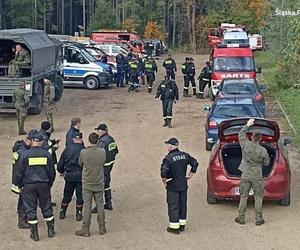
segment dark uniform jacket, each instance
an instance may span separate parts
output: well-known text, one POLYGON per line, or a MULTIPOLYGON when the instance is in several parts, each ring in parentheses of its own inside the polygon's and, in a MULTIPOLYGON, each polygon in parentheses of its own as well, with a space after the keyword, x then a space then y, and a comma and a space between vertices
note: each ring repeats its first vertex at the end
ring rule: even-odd
POLYGON ((163 63, 163 67, 167 70, 174 70, 176 73, 177 69, 176 64, 174 60, 171 58, 167 58, 163 63))
POLYGON ((106 161, 104 165, 105 166, 112 166, 115 162, 115 158, 118 153, 119 153, 117 145, 115 141, 112 136, 106 134, 102 136, 99 139, 97 146, 101 148, 105 149, 106 153, 106 161))
POLYGON ((177 149, 171 151, 163 160, 161 167, 161 176, 162 178, 171 179, 171 180, 167 182, 167 190, 169 191, 178 192, 187 190, 188 186, 186 177, 187 173, 187 166, 190 165, 191 167, 191 171, 192 173, 196 173, 198 165, 199 165, 196 159, 195 159, 188 154, 189 153, 182 152, 177 149))
POLYGON ((137 74, 141 71, 141 67, 139 63, 138 62, 134 60, 130 60, 129 62, 129 66, 130 74, 137 74))
POLYGON ((21 154, 26 151, 31 147, 27 145, 24 140, 21 141, 16 141, 13 147, 12 148, 13 156, 12 173, 12 185, 11 190, 16 193, 20 193, 20 191, 21 191, 17 185, 16 176, 16 172, 17 167, 16 166, 17 162, 20 158, 21 154))
POLYGON ((51 187, 53 183, 55 178, 55 170, 51 155, 47 151, 44 147, 32 147, 21 154, 20 158, 17 163, 16 174, 16 183, 18 187, 22 187, 24 184, 43 183, 48 183, 51 187))
POLYGON ((157 66, 155 62, 156 61, 150 61, 146 60, 145 63, 145 67, 144 65, 145 69, 145 73, 147 74, 151 73, 149 74, 154 74, 154 72, 157 72, 158 68, 157 70, 157 66))
POLYGON ((155 99, 160 97, 161 100, 179 100, 179 93, 177 85, 175 81, 165 80, 159 85, 157 91, 155 99))
POLYGON ((39 132, 43 137, 43 147, 51 154, 53 161, 54 164, 57 164, 57 158, 56 151, 58 149, 53 146, 56 144, 55 140, 52 140, 50 139, 51 133, 49 133, 46 131, 42 129, 41 128, 39 132))
POLYGON ((188 65, 188 75, 191 76, 195 76, 195 66, 193 62, 189 62, 188 65))
POLYGON ((70 127, 70 128, 67 133, 66 136, 66 147, 72 144, 73 144, 73 138, 75 133, 79 133, 81 131, 73 127, 70 127))
POLYGON ((81 143, 74 143, 64 149, 63 153, 61 155, 60 159, 58 163, 57 170, 60 173, 64 173, 64 175, 65 181, 72 182, 81 182, 82 172, 82 168, 79 164, 79 156, 81 151, 84 147, 85 146, 81 143))
POLYGON ((198 78, 198 79, 206 81, 210 81, 211 79, 211 67, 209 66, 207 66, 203 68, 198 78))
POLYGON ((262 169, 264 166, 268 166, 270 163, 270 159, 266 149, 258 143, 255 143, 249 140, 247 136, 247 132, 248 132, 250 127, 246 125, 241 130, 239 134, 239 140, 242 151, 242 160, 239 169, 242 173, 241 179, 263 179, 262 173, 262 169))

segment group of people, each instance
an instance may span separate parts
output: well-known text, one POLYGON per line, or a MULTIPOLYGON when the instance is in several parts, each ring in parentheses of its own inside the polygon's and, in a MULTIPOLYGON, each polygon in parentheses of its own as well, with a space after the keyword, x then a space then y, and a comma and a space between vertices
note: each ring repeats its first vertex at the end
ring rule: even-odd
POLYGON ((101 124, 88 136, 89 144, 86 148, 83 142, 83 137, 80 131, 81 118, 75 117, 71 119, 71 126, 66 136, 66 146, 58 161, 55 152, 59 147, 60 139, 51 139, 51 124, 47 121, 42 122, 40 130, 30 130, 23 140, 16 141, 12 149, 13 154, 12 191, 19 195, 17 208, 18 214, 18 227, 21 229, 30 229, 30 238, 35 241, 39 240, 37 212, 38 203, 48 227, 48 237, 51 238, 55 236, 54 218, 52 207, 57 205, 51 201, 51 188, 55 180, 57 170, 60 174, 64 176, 65 184, 59 218, 64 219, 69 205, 75 191, 76 197, 76 221, 83 221, 82 229, 75 232, 77 236, 90 236, 91 212, 98 213, 99 234, 102 235, 106 233, 104 209, 113 210, 111 199, 112 199, 110 184, 111 180, 111 172, 113 168, 118 150, 116 142, 108 133, 108 128, 106 124, 101 124), (97 207, 92 210, 92 202, 94 198, 97 207), (105 205, 103 200, 104 195, 105 205))

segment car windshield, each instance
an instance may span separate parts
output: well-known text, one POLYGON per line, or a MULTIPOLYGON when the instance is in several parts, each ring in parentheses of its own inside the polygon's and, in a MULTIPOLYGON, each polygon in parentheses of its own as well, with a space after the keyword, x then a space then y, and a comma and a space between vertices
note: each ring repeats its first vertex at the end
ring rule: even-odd
POLYGON ((212 116, 215 117, 225 118, 227 117, 231 118, 232 117, 260 117, 260 115, 256 108, 252 105, 248 104, 229 104, 225 105, 217 105, 214 110, 212 116))
POLYGON ((81 49, 80 51, 85 57, 89 62, 93 62, 96 61, 92 54, 85 49, 81 49))
POLYGON ((213 70, 216 71, 225 72, 254 71, 254 65, 253 58, 251 57, 218 57, 213 60, 213 70))
POLYGON ((247 39, 224 39, 224 44, 249 44, 249 40, 247 39))
POLYGON ((234 82, 236 83, 224 84, 221 88, 221 92, 225 93, 223 94, 236 95, 252 95, 256 93, 257 92, 257 88, 255 84, 234 82))

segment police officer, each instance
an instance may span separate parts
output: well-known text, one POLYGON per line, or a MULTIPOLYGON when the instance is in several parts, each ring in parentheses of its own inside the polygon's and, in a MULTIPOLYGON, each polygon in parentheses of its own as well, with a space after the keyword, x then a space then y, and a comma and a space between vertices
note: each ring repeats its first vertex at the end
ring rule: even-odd
POLYGON ((124 79, 125 65, 126 61, 125 63, 125 58, 123 54, 119 53, 116 57, 117 69, 117 87, 124 87, 124 79))
POLYGON ((167 59, 163 62, 163 66, 166 70, 166 75, 170 77, 169 78, 175 79, 175 72, 177 72, 176 62, 174 60, 170 54, 169 54, 167 59))
POLYGON ((180 232, 185 230, 187 213, 187 191, 188 187, 187 182, 194 174, 197 170, 198 164, 197 160, 192 157, 187 153, 183 152, 178 149, 179 143, 176 138, 172 138, 165 142, 169 153, 163 160, 161 167, 161 175, 162 181, 166 188, 167 192, 167 197, 169 220, 169 226, 167 229, 168 232, 176 234, 179 234, 180 232), (188 175, 187 173, 187 168, 189 164, 191 168, 188 175))
POLYGON ((13 97, 13 101, 15 104, 16 113, 18 122, 18 125, 19 135, 26 135, 26 133, 24 130, 24 123, 26 118, 29 101, 29 97, 25 90, 26 82, 22 82, 18 85, 20 86, 14 91, 13 97))
POLYGON ((13 157, 12 176, 12 184, 11 191, 19 195, 18 204, 17 202, 18 222, 18 228, 23 229, 30 229, 30 225, 27 222, 27 216, 26 216, 22 197, 21 190, 17 185, 16 178, 16 166, 17 162, 20 157, 21 154, 29 149, 32 143, 32 135, 38 131, 36 130, 31 130, 29 132, 24 140, 17 140, 12 148, 13 157))
POLYGON ((39 203, 43 216, 47 223, 48 231, 48 237, 51 238, 55 236, 53 210, 52 211, 50 189, 55 178, 55 170, 51 155, 42 147, 43 137, 39 132, 32 135, 32 147, 21 155, 17 165, 16 174, 16 183, 19 188, 22 188, 22 196, 25 210, 28 222, 31 226, 30 231, 30 238, 35 241, 39 240, 37 221, 37 203, 39 203))
POLYGON ((197 98, 202 99, 204 99, 204 91, 207 84, 208 84, 210 88, 211 82, 211 66, 209 60, 208 62, 207 60, 206 65, 202 70, 198 78, 199 80, 199 96, 198 94, 197 98))
POLYGON ((70 146, 66 147, 62 154, 58 163, 57 171, 62 174, 64 174, 65 184, 63 196, 63 199, 61 203, 60 215, 60 219, 64 219, 66 215, 67 208, 72 199, 74 191, 76 191, 76 220, 81 222, 82 218, 83 199, 82 196, 82 168, 79 164, 79 156, 81 151, 84 147, 82 139, 82 133, 76 132, 73 136, 73 142, 70 146))
POLYGON ((155 71, 157 74, 157 66, 155 60, 153 58, 149 58, 149 59, 145 61, 145 72, 147 80, 148 93, 151 93, 152 91, 153 83, 155 80, 155 71))
POLYGON ((262 167, 270 165, 270 158, 265 148, 259 144, 262 135, 257 132, 252 133, 251 141, 248 139, 247 134, 251 126, 255 125, 255 119, 252 118, 248 120, 247 124, 242 128, 239 134, 239 140, 242 151, 242 160, 239 169, 242 172, 240 184, 240 197, 239 210, 238 217, 235 218, 235 222, 239 224, 245 224, 245 215, 247 206, 247 202, 250 190, 252 188, 254 192, 255 207, 256 219, 256 224, 257 226, 261 225, 265 223, 262 213, 262 208, 264 188, 264 182, 262 172, 262 167))
MULTIPOLYGON (((112 198, 111 193, 110 180, 111 182, 111 172, 113 168, 115 161, 116 155, 119 153, 117 145, 113 137, 108 134, 108 128, 106 124, 101 124, 96 128, 95 129, 96 131, 99 136, 99 140, 97 146, 101 148, 104 148, 106 152, 106 161, 104 165, 104 191, 105 203, 104 208, 108 210, 113 210, 111 199, 112 198)), ((93 208, 93 213, 97 212, 96 208, 93 208)))
POLYGON ((140 66, 138 61, 134 56, 129 62, 129 76, 130 82, 128 88, 128 92, 135 90, 137 92, 138 92, 139 80, 140 66))
POLYGON ((169 126, 167 127, 172 128, 171 122, 172 118, 172 114, 173 102, 175 102, 176 103, 179 99, 179 93, 177 85, 174 79, 169 80, 169 76, 166 76, 164 81, 162 81, 160 85, 158 87, 157 92, 155 97, 156 99, 160 97, 160 98, 162 102, 163 112, 163 116, 164 122, 163 127, 169 126))
POLYGON ((53 120, 53 112, 55 104, 55 100, 54 102, 55 96, 55 87, 53 83, 48 78, 44 78, 44 93, 43 98, 44 108, 47 120, 51 125, 52 131, 54 131, 53 120))
POLYGON ((73 144, 73 137, 75 133, 80 132, 81 119, 78 117, 73 117, 71 120, 71 125, 66 135, 66 144, 65 142, 66 147, 72 144, 73 144))

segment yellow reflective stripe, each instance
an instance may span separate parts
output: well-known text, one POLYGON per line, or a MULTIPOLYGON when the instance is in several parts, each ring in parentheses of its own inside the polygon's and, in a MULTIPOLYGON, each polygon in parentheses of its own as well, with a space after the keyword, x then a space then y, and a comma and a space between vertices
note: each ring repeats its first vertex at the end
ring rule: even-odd
POLYGON ((112 144, 111 142, 108 146, 108 150, 111 151, 117 148, 117 145, 114 141, 112 144))
POLYGON ((179 221, 178 223, 172 223, 170 222, 169 226, 170 224, 170 228, 175 229, 179 229, 180 227, 179 221))
POLYGON ((31 158, 27 159, 29 160, 29 166, 42 165, 47 165, 48 160, 47 157, 37 157, 35 158, 31 158))
POLYGON ((49 218, 45 218, 45 221, 51 221, 55 218, 52 216, 49 218))
POLYGON ((172 60, 167 60, 166 59, 165 64, 172 64, 172 60))
POLYGON ((153 69, 152 68, 152 64, 145 64, 145 68, 153 69))
POLYGON ((114 162, 115 164, 115 160, 112 161, 104 164, 104 166, 109 166, 113 164, 114 162))
POLYGON ((30 224, 37 224, 38 222, 38 220, 28 220, 27 222, 30 224))
POLYGON ((13 155, 13 159, 14 161, 18 160, 19 156, 20 155, 16 152, 14 152, 13 155))
POLYGON ((186 67, 183 63, 182 68, 183 69, 187 68, 186 67))
POLYGON ((111 190, 111 187, 104 189, 104 191, 111 190))
POLYGON ((138 66, 135 64, 131 64, 130 66, 131 68, 135 68, 135 70, 138 66))
POLYGON ((186 220, 184 220, 180 219, 179 222, 180 226, 185 226, 186 224, 186 220))
POLYGON ((21 190, 20 188, 15 185, 12 184, 11 189, 11 191, 15 193, 20 194, 21 190))
POLYGON ((165 88, 164 87, 166 86, 162 84, 161 87, 165 88))
POLYGON ((165 118, 169 119, 172 119, 172 116, 168 116, 165 118))

